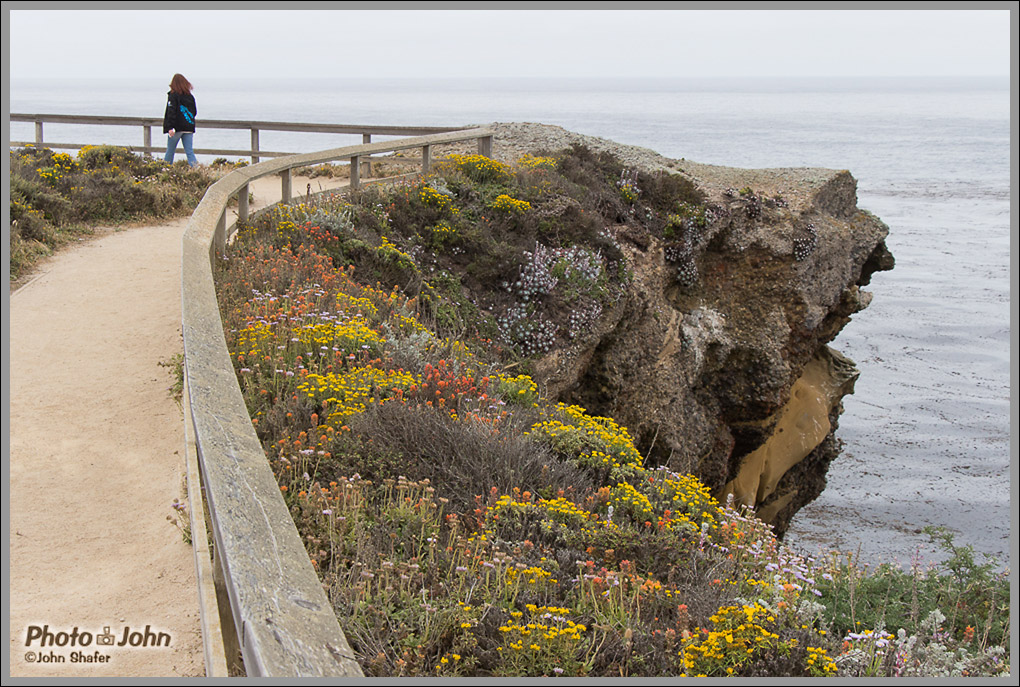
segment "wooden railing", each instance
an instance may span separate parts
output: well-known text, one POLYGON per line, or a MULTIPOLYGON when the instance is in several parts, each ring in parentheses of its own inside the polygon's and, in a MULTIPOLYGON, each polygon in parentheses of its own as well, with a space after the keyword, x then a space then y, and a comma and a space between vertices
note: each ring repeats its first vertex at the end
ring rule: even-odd
MULTIPOLYGON (((361 135, 363 144, 371 143, 372 135, 389 136, 418 136, 459 130, 463 127, 417 127, 257 121, 199 119, 198 124, 199 129, 219 129, 246 130, 250 132, 251 148, 244 149, 195 148, 195 154, 250 157, 253 164, 260 162, 261 158, 282 157, 296 152, 267 151, 260 148, 260 131, 278 131, 361 135)), ((12 113, 9 120, 13 122, 33 122, 35 126, 35 141, 11 141, 9 146, 16 147, 31 145, 53 149, 79 149, 89 144, 82 143, 46 142, 44 136, 44 123, 65 124, 142 127, 142 144, 138 146, 123 146, 133 151, 148 154, 155 152, 165 152, 166 146, 153 146, 152 141, 152 130, 155 126, 161 134, 163 119, 142 117, 12 113)))
MULTIPOLYGON (((201 586, 211 574, 226 599, 219 612, 203 611, 204 634, 221 622, 226 657, 240 653, 247 676, 358 676, 362 674, 309 559, 249 417, 227 349, 213 279, 216 255, 224 248, 236 224, 227 226, 227 202, 238 199, 238 217, 246 217, 249 183, 272 174, 283 177, 284 203, 289 196, 289 181, 292 169, 346 159, 351 161, 352 185, 358 185, 358 160, 364 156, 420 147, 425 168, 433 146, 477 139, 480 154, 491 155, 492 131, 472 129, 393 141, 359 145, 278 159, 235 170, 210 187, 191 217, 183 238, 182 291, 186 431, 190 463, 197 463, 202 488, 189 480, 189 491, 205 497, 214 555, 210 573, 206 546, 195 548, 201 586)), ((205 526, 193 503, 193 528, 204 535, 205 526)), ((211 677, 227 669, 223 667, 209 671, 211 677)))

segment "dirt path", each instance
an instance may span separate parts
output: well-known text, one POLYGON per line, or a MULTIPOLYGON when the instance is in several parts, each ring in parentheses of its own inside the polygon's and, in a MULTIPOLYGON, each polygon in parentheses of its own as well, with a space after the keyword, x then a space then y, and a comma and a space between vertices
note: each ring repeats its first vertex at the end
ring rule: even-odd
POLYGON ((113 232, 65 251, 48 261, 34 280, 11 296, 9 345, 10 359, 10 656, 12 676, 97 676, 101 675, 194 676, 203 675, 193 552, 167 520, 173 498, 183 497, 183 423, 181 411, 167 392, 173 378, 159 363, 180 352, 180 271, 181 239, 186 219, 166 224, 113 232), (125 627, 143 630, 148 625, 171 636, 170 647, 142 648, 91 645, 80 649, 91 655, 98 649, 111 658, 105 663, 71 663, 73 647, 25 647, 29 626, 49 625, 50 631, 102 633, 107 626, 120 639, 125 627), (64 663, 28 662, 29 653, 63 657, 64 663))
MULTIPOLYGON (((64 250, 40 266, 35 278, 10 296, 8 351, 10 356, 9 603, 11 676, 203 676, 204 670, 192 549, 167 519, 173 499, 184 497, 183 413, 168 394, 173 369, 159 365, 181 351, 181 243, 186 218, 158 225, 111 231, 64 250), (170 635, 169 646, 118 646, 125 632, 145 631, 170 635), (109 627, 116 644, 53 645, 75 629, 100 636, 109 627), (37 639, 25 646, 33 626, 53 633, 46 647, 37 639), (104 663, 74 661, 76 651, 87 657, 109 657, 104 663)), ((279 179, 268 179, 253 186, 256 208, 279 199, 279 179)), ((295 178, 294 191, 305 191, 308 180, 295 178)), ((313 190, 327 185, 314 180, 313 190)))

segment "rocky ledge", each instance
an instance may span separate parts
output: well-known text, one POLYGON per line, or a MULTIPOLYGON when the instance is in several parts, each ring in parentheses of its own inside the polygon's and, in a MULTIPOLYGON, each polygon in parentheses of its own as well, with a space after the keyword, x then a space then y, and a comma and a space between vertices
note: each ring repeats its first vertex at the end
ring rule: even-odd
POLYGON ((594 414, 609 415, 629 428, 649 462, 696 474, 724 501, 731 493, 736 503, 750 506, 781 535, 796 512, 822 492, 828 467, 841 448, 835 436, 843 396, 852 392, 858 373, 853 362, 828 346, 855 313, 868 306, 870 294, 861 290, 875 271, 892 269, 894 260, 884 243, 889 228, 875 216, 857 207, 856 182, 849 172, 823 169, 735 169, 666 158, 651 151, 540 124, 494 124, 494 156, 507 161, 580 143, 596 152, 611 153, 630 169, 665 170, 688 178, 705 194, 707 211, 670 242, 622 222, 609 230, 614 231, 634 278, 583 343, 546 354, 535 364, 534 375, 552 398, 580 404, 594 414))

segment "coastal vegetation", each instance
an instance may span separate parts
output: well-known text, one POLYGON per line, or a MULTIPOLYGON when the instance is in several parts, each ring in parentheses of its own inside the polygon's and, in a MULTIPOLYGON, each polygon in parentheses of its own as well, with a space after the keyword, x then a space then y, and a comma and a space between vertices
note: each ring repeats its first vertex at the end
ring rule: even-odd
POLYGON ((15 282, 40 259, 71 240, 90 234, 95 226, 186 215, 195 207, 207 188, 219 176, 215 168, 203 167, 190 168, 184 161, 171 165, 157 159, 138 156, 123 147, 103 146, 85 146, 74 156, 44 148, 28 147, 10 151, 10 279, 15 282))
MULTIPOLYGON (((661 239, 681 289, 699 280, 695 247, 714 210, 684 176, 627 169, 617 159, 577 146, 508 164, 476 155, 450 155, 429 176, 269 209, 246 222, 217 266, 217 288, 228 346, 251 418, 306 547, 365 674, 375 676, 985 676, 1009 673, 1009 580, 939 529, 929 534, 947 552, 947 562, 930 568, 870 567, 851 555, 807 556, 785 547, 753 513, 716 500, 696 477, 648 463, 625 426, 549 396, 530 375, 538 357, 587 344, 630 282, 630 267, 612 227, 638 227, 661 239)), ((748 213, 779 202, 739 191, 748 213)))

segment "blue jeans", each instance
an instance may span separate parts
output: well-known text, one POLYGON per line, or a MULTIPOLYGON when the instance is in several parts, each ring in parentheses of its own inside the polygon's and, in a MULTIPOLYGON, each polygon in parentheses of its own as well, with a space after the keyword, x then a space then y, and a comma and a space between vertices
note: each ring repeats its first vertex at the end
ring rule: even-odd
POLYGON ((197 166, 198 162, 193 150, 193 132, 182 132, 178 131, 172 136, 168 136, 167 150, 164 159, 167 162, 173 162, 177 146, 178 141, 181 141, 190 166, 197 166))

